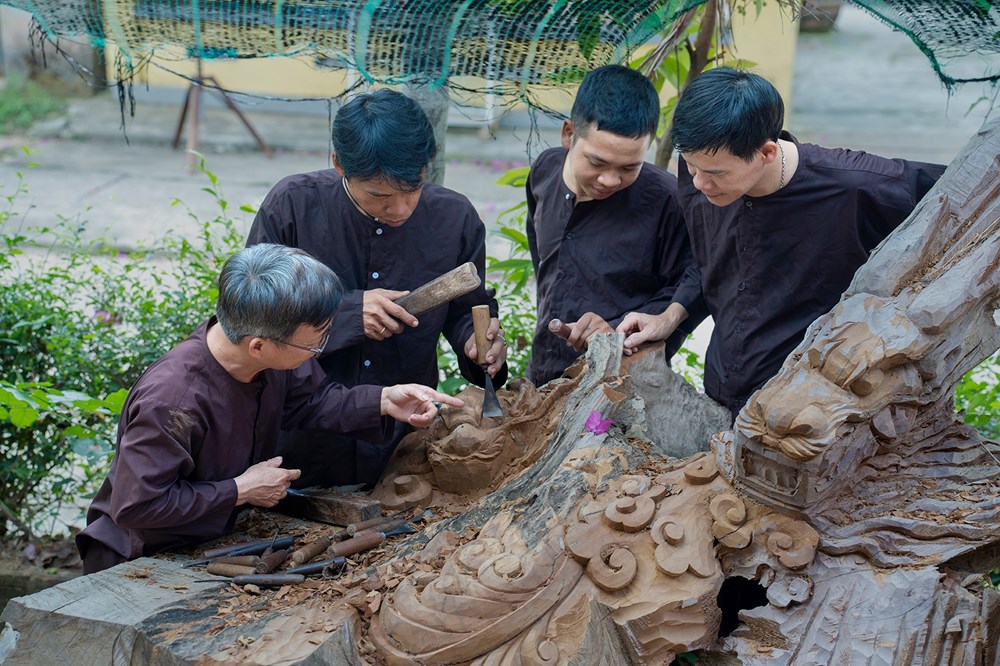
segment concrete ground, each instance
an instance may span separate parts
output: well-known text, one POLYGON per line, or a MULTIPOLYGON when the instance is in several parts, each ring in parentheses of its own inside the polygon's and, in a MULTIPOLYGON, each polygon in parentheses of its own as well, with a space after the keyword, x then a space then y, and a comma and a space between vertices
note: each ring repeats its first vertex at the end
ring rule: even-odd
MULTIPOLYGON (((165 232, 188 234, 197 227, 185 208, 198 218, 214 217, 219 210, 213 199, 201 189, 209 184, 203 175, 189 173, 185 152, 170 147, 180 111, 180 96, 137 88, 136 116, 127 119, 122 131, 118 100, 110 92, 71 101, 67 116, 37 124, 29 135, 0 137, 0 194, 11 192, 21 171, 29 191, 19 199, 18 208, 30 208, 26 224, 44 227, 63 217, 85 223, 85 235, 110 237, 126 249, 165 232), (30 147, 30 156, 19 150, 22 145, 30 147)), ((787 127, 803 141, 869 150, 884 155, 948 163, 980 125, 989 103, 968 111, 983 92, 973 85, 950 94, 940 85, 927 60, 904 34, 895 33, 858 8, 844 5, 834 33, 800 35, 787 127)), ((207 168, 218 176, 225 199, 248 228, 251 216, 238 212, 239 205, 257 206, 272 185, 285 174, 327 168, 329 119, 324 109, 292 102, 272 102, 245 107, 254 126, 277 152, 271 159, 261 153, 236 117, 217 104, 205 109, 201 132, 201 147, 207 168)), ((446 185, 467 195, 491 228, 500 212, 522 200, 522 191, 494 184, 498 176, 512 166, 528 164, 529 136, 524 117, 512 114, 502 119, 493 137, 484 138, 476 129, 454 128, 448 131, 446 185)), ((530 153, 558 143, 558 123, 544 122, 530 153)), ((490 235, 487 251, 498 256, 506 253, 505 241, 490 235)), ((696 348, 704 345, 707 336, 700 334, 696 348)))

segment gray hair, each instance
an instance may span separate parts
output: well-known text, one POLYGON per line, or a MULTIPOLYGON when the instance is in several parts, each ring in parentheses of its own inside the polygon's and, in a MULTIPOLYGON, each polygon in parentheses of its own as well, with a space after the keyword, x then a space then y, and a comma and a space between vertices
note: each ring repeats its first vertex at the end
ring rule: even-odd
POLYGON ((227 260, 219 276, 219 293, 216 306, 216 314, 222 330, 232 342, 237 343, 245 337, 263 337, 281 342, 289 340, 302 324, 318 328, 329 322, 342 299, 344 290, 341 281, 332 270, 302 250, 274 244, 259 244, 244 249, 227 260))

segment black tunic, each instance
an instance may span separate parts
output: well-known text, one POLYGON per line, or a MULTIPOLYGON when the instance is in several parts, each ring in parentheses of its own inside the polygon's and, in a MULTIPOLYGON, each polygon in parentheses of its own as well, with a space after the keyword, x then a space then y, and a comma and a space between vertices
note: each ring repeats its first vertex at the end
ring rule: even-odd
MULTIPOLYGON (((945 166, 875 156, 863 152, 799 144, 799 166, 785 188, 764 197, 745 196, 725 207, 714 206, 695 188, 685 163, 681 159, 678 191, 696 260, 673 299, 690 310, 706 305, 716 324, 706 355, 705 392, 736 414, 754 391, 777 373, 788 354, 801 342, 810 323, 834 307, 871 251, 903 221, 943 173, 945 166)), ((795 140, 784 131, 781 138, 795 140)))
MULTIPOLYGON (((433 387, 438 384, 437 347, 442 332, 457 354, 462 374, 471 382, 483 385, 483 369, 464 356, 463 346, 472 334, 471 306, 488 303, 495 317, 498 304, 485 292, 485 284, 466 295, 418 317, 420 325, 378 342, 364 336, 362 315, 363 291, 373 289, 412 290, 469 260, 475 264, 482 279, 485 274, 485 228, 472 204, 463 195, 433 184, 425 186, 412 216, 399 228, 377 223, 359 212, 347 196, 341 179, 333 169, 286 177, 275 186, 263 201, 249 234, 248 245, 265 242, 282 244, 303 249, 334 270, 344 283, 346 294, 335 318, 326 352, 319 362, 331 380, 345 385, 419 383, 433 387)), ((303 471, 296 487, 376 482, 397 442, 408 432, 408 425, 398 422, 394 431, 383 440, 367 441, 300 431, 282 433, 280 451, 289 467, 299 467, 303 471)), ((506 365, 493 380, 498 387, 506 380, 506 365)))
MULTIPOLYGON (((589 310, 601 316, 614 328, 629 311, 658 313, 665 309, 692 258, 686 229, 676 197, 677 178, 652 164, 644 164, 635 183, 607 198, 578 203, 561 176, 567 149, 555 148, 543 152, 532 165, 526 185, 528 209, 526 229, 536 276, 538 321, 527 375, 537 386, 557 377, 581 355, 546 328, 553 317, 572 323, 589 310)), ((693 316, 668 343, 668 357, 679 347, 684 337, 701 319, 693 316)))

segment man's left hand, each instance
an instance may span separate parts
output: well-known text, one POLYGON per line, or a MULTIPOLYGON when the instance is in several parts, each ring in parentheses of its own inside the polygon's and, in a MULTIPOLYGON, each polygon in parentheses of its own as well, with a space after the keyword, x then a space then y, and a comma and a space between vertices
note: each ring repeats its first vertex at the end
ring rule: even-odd
POLYGON ((592 335, 599 333, 613 333, 616 331, 602 317, 592 312, 587 312, 581 316, 579 320, 573 323, 567 323, 571 331, 567 341, 575 350, 580 351, 584 350, 587 346, 587 342, 592 335))
MULTIPOLYGON (((488 364, 487 371, 491 377, 495 376, 507 360, 508 344, 503 335, 498 318, 491 318, 486 337, 491 342, 491 346, 487 353, 486 359, 488 364)), ((464 346, 464 352, 469 359, 478 364, 478 351, 475 341, 475 335, 471 335, 464 346)))

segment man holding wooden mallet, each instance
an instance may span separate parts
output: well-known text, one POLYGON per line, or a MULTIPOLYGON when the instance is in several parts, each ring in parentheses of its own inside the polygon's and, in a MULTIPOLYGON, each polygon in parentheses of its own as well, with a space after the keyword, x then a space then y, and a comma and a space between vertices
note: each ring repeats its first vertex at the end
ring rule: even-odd
MULTIPOLYGON (((320 363, 331 381, 346 385, 416 383, 435 386, 438 380, 437 347, 442 332, 456 352, 463 377, 478 385, 484 385, 484 371, 478 360, 471 315, 472 305, 488 304, 491 312, 486 369, 497 387, 505 383, 507 346, 497 316, 497 304, 480 283, 485 276, 485 227, 471 203, 461 194, 424 181, 428 165, 437 151, 433 130, 423 110, 414 101, 395 91, 381 90, 354 98, 337 112, 333 125, 334 169, 285 177, 266 196, 249 234, 248 245, 269 241, 304 249, 335 271, 347 289, 320 363), (470 261, 481 279, 477 289, 417 316, 396 302, 416 288, 470 261)), ((396 445, 409 430, 406 423, 397 423, 395 429, 377 442, 301 431, 282 433, 280 450, 288 466, 303 470, 296 487, 376 483, 396 445)))

